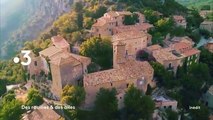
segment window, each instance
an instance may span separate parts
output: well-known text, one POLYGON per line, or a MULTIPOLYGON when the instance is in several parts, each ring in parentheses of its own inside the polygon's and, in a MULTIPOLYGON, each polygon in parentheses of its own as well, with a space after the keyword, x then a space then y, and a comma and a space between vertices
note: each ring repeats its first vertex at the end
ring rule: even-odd
POLYGON ((172 109, 172 106, 170 104, 169 108, 172 109))
POLYGON ((122 99, 122 97, 119 98, 122 99))
POLYGON ((172 63, 169 63, 169 68, 172 68, 172 63))
POLYGON ((37 66, 37 61, 34 61, 34 65, 37 66))
POLYGON ((111 85, 112 86, 113 86, 112 82, 111 85))
POLYGON ((129 87, 129 83, 127 83, 126 85, 127 89, 129 87))

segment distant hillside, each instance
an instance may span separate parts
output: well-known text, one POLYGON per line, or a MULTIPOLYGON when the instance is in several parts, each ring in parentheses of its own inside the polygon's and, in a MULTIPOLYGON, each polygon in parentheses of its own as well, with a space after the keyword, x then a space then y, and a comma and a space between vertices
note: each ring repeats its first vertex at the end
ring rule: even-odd
POLYGON ((73 0, 17 0, 12 2, 7 0, 0 0, 0 33, 0 59, 6 59, 11 57, 14 56, 19 49, 22 48, 24 42, 28 40, 32 40, 37 38, 41 32, 50 26, 51 26, 54 21, 61 15, 66 12, 70 12, 70 5, 72 4, 73 0))
POLYGON ((211 9, 213 9, 213 0, 176 0, 176 1, 185 6, 189 8, 194 7, 200 9, 201 6, 206 5, 211 5, 211 9))

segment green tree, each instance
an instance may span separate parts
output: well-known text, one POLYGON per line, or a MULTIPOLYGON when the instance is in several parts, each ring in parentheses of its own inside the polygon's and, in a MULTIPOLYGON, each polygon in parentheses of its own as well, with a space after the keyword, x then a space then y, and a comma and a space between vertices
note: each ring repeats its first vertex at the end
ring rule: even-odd
POLYGON ((77 30, 78 30, 78 24, 76 22, 78 21, 78 17, 76 13, 74 12, 70 13, 67 13, 63 15, 57 20, 53 23, 53 27, 56 27, 53 29, 57 29, 57 32, 64 36, 68 33, 73 32, 77 30))
POLYGON ((203 18, 199 15, 199 12, 195 9, 194 9, 190 11, 190 15, 189 13, 188 16, 186 18, 187 24, 187 28, 191 29, 192 27, 192 29, 195 28, 199 28, 200 24, 203 22, 203 18))
POLYGON ((124 18, 123 24, 124 23, 126 25, 133 25, 139 22, 139 16, 136 14, 132 14, 134 15, 126 15, 124 18))
POLYGON ((0 98, 5 92, 6 94, 7 89, 6 91, 6 81, 0 79, 0 98))
POLYGON ((154 111, 155 105, 152 99, 150 98, 152 97, 147 96, 143 96, 142 92, 136 88, 132 85, 128 88, 128 90, 125 95, 124 99, 125 109, 127 113, 127 118, 131 120, 142 119, 140 118, 148 120, 151 119, 152 114, 154 111))
POLYGON ((84 28, 89 29, 91 28, 94 22, 92 18, 90 17, 84 17, 83 26, 84 28))
POLYGON ((200 62, 203 63, 207 64, 207 65, 209 68, 210 73, 213 78, 213 53, 210 52, 206 49, 202 47, 201 49, 200 47, 201 52, 200 57, 200 62))
POLYGON ((96 115, 96 119, 101 120, 111 120, 116 118, 117 117, 118 107, 118 101, 116 97, 116 89, 108 90, 109 89, 100 88, 100 89, 96 96, 95 105, 94 111, 96 115))
POLYGON ((146 9, 145 11, 144 9, 144 14, 146 18, 149 22, 149 23, 153 24, 157 22, 158 20, 158 16, 154 13, 156 12, 151 9, 146 9))
POLYGON ((139 50, 136 55, 136 58, 140 60, 148 60, 149 56, 149 54, 143 50, 139 50))
POLYGON ((13 100, 15 100, 15 94, 13 93, 8 93, 10 94, 6 94, 3 98, 2 100, 3 104, 5 104, 12 101, 13 100))
POLYGON ((80 54, 91 58, 93 62, 97 63, 99 65, 104 69, 106 69, 111 68, 112 64, 112 44, 110 40, 106 38, 94 37, 91 38, 82 43, 81 47, 80 48, 80 54))
POLYGON ((204 105, 200 103, 196 104, 201 107, 199 108, 201 109, 190 110, 190 112, 192 115, 193 120, 209 120, 209 112, 208 108, 204 105))
POLYGON ((92 16, 92 17, 96 19, 102 17, 104 14, 105 13, 107 12, 107 8, 104 6, 98 6, 98 7, 92 16))
POLYGON ((72 43, 78 42, 82 41, 82 36, 81 32, 77 31, 75 32, 73 32, 71 36, 72 36, 72 43))
POLYGON ((11 101, 7 101, 7 103, 4 103, 1 109, 0 110, 0 120, 20 120, 22 116, 23 111, 24 112, 22 108, 21 110, 21 105, 23 104, 19 101, 14 99, 11 101))
POLYGON ((209 70, 207 65, 202 63, 193 64, 188 68, 187 73, 181 79, 181 83, 183 87, 182 91, 181 89, 181 94, 183 97, 182 101, 183 105, 187 110, 188 108, 188 106, 191 105, 191 106, 196 105, 196 104, 200 98, 202 94, 202 89, 204 84, 205 86, 205 83, 208 83, 211 77, 210 76, 209 70))
POLYGON ((63 89, 62 96, 62 100, 61 98, 62 103, 67 103, 65 104, 73 105, 78 107, 85 99, 85 95, 86 95, 84 88, 78 86, 74 86, 66 85, 63 89))
POLYGON ((170 109, 166 109, 165 113, 166 111, 166 116, 168 120, 178 120, 178 113, 174 111, 173 111, 170 109))
POLYGON ((174 21, 170 18, 166 18, 168 19, 162 19, 158 20, 155 24, 157 31, 161 32, 164 36, 165 35, 169 33, 171 29, 174 25, 174 21))
POLYGON ((164 68, 164 66, 159 63, 155 62, 151 62, 151 64, 154 70, 154 76, 158 79, 156 80, 160 82, 159 83, 165 87, 170 89, 179 85, 179 81, 175 80, 174 75, 172 71, 169 71, 164 68))
POLYGON ((37 90, 33 88, 29 90, 27 97, 27 105, 32 106, 36 106, 34 105, 38 106, 42 104, 43 103, 43 99, 38 90, 37 90))

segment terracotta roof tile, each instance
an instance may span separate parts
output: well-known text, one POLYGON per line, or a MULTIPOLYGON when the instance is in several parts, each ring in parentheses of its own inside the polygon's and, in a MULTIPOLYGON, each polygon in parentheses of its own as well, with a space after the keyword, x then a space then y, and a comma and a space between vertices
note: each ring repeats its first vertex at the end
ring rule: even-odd
POLYGON ((114 28, 113 31, 119 33, 123 32, 136 31, 144 31, 148 30, 154 26, 148 23, 142 23, 140 24, 131 25, 119 26, 114 28))
POLYGON ((124 32, 113 35, 112 43, 113 42, 125 40, 129 40, 128 39, 130 40, 135 38, 139 38, 147 36, 148 34, 143 32, 137 31, 131 31, 127 32, 124 32))
POLYGON ((75 66, 81 64, 81 62, 74 57, 69 53, 68 52, 65 52, 61 53, 56 56, 52 58, 51 59, 50 63, 60 66, 61 65, 72 64, 70 65, 75 66))
POLYGON ((58 35, 59 36, 55 36, 51 38, 53 44, 58 48, 65 48, 69 46, 69 43, 62 37, 58 35))
POLYGON ((173 16, 174 20, 180 21, 178 20, 185 20, 185 18, 183 16, 179 15, 175 15, 173 16))
POLYGON ((131 78, 137 78, 143 76, 146 78, 147 77, 149 77, 154 74, 152 73, 154 72, 152 67, 151 66, 148 62, 141 62, 133 60, 128 60, 128 61, 120 65, 119 68, 116 68, 108 70, 97 72, 85 75, 84 78, 84 86, 95 86, 101 84, 108 83, 112 82, 119 81, 127 80, 131 78))
POLYGON ((44 56, 45 57, 49 57, 49 58, 61 52, 62 52, 62 50, 54 46, 51 46, 45 49, 40 52, 39 53, 39 54, 44 56))
POLYGON ((189 50, 188 50, 183 53, 183 55, 188 56, 186 57, 190 56, 200 53, 200 50, 193 48, 189 50))
MULTIPOLYGON (((24 119, 25 120, 58 120, 62 117, 53 110, 51 109, 36 109, 34 110, 33 111, 33 112, 27 115, 24 119)), ((40 107, 45 108, 49 107, 48 105, 44 103, 45 104, 40 105, 40 107)))
POLYGON ((152 52, 156 50, 158 50, 162 48, 160 45, 157 44, 155 45, 150 46, 144 49, 148 50, 146 51, 152 52))
POLYGON ((153 51, 153 56, 156 60, 157 61, 162 64, 165 62, 163 61, 172 60, 176 60, 181 58, 175 55, 171 52, 173 50, 169 48, 164 48, 162 49, 153 51))

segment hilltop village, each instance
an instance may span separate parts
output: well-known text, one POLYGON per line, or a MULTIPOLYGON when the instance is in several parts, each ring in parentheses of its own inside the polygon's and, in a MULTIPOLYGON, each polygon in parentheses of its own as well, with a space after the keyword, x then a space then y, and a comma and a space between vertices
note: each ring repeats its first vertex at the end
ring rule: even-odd
MULTIPOLYGON (((49 36, 42 36, 49 38, 47 42, 42 41, 38 44, 45 46, 37 49, 30 43, 26 43, 24 49, 32 48, 30 53, 31 63, 27 66, 21 66, 26 73, 26 82, 15 87, 2 98, 3 104, 9 101, 13 102, 12 98, 19 99, 18 105, 47 107, 58 106, 71 106, 72 109, 61 110, 56 108, 43 110, 43 109, 26 109, 27 107, 19 111, 21 115, 19 115, 20 119, 27 120, 90 120, 94 119, 103 120, 136 120, 140 119, 149 120, 178 120, 182 119, 197 120, 203 120, 212 119, 213 109, 213 75, 212 77, 213 67, 213 50, 212 29, 213 23, 204 21, 201 24, 199 29, 203 30, 203 34, 208 36, 209 40, 199 48, 196 40, 196 36, 191 36, 179 31, 186 30, 190 23, 187 23, 186 16, 179 14, 175 14, 165 18, 163 13, 156 11, 147 11, 152 12, 152 16, 147 17, 147 12, 120 10, 107 10, 92 23, 90 27, 86 29, 86 33, 80 32, 74 32, 71 39, 88 39, 75 42, 68 40, 67 34, 59 33, 49 36), (155 17, 159 20, 155 23, 151 22, 155 17), (164 32, 160 33, 161 28, 164 32), (178 35, 179 33, 184 35, 178 35)), ((61 22, 55 23, 55 25, 60 26, 61 22)), ((205 15, 199 13, 205 20, 205 15)), ((24 56, 18 55, 24 61, 24 56)), ((3 113, 4 118, 0 120, 7 120, 3 113)), ((72 27, 76 24, 70 23, 72 27)), ((82 13, 78 8, 77 12, 82 13)), ((50 32, 54 33, 54 30, 50 32)))

